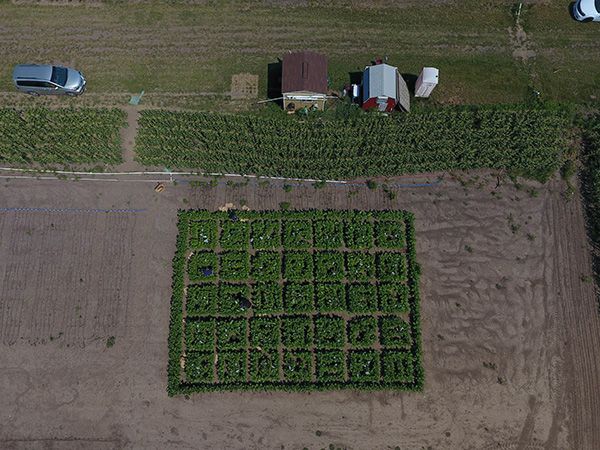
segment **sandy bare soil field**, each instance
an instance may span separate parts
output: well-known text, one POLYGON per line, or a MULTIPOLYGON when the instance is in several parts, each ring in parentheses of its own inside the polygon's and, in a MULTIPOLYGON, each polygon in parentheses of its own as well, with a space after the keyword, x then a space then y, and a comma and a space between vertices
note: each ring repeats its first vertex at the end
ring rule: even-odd
POLYGON ((3 179, 0 195, 0 448, 145 448, 325 448, 331 445, 354 449, 388 448, 593 449, 600 443, 600 379, 600 331, 580 203, 562 198, 563 184, 557 181, 528 193, 529 186, 518 189, 509 183, 496 188, 496 178, 484 175, 468 187, 448 176, 436 187, 399 187, 397 199, 391 200, 382 192, 344 186, 298 187, 287 193, 280 187, 194 187, 183 180, 157 194, 152 183, 3 179), (174 252, 177 208, 216 208, 229 202, 239 205, 242 200, 252 209, 271 209, 288 200, 294 208, 399 208, 414 211, 417 221, 418 258, 422 268, 422 316, 426 381, 423 393, 358 393, 351 391, 327 393, 211 393, 175 398, 166 397, 167 341, 172 257, 174 252), (114 336, 114 346, 106 346, 110 336, 114 336))

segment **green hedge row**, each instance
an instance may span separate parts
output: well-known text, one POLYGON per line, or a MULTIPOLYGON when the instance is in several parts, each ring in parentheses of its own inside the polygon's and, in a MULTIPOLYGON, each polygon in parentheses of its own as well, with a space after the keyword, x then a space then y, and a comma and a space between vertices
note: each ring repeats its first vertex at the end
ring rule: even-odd
POLYGON ((320 117, 266 117, 255 115, 234 115, 204 112, 179 112, 148 110, 141 113, 136 148, 139 161, 146 165, 194 169, 210 172, 327 179, 386 176, 449 170, 483 168, 504 169, 518 175, 545 180, 560 167, 566 143, 565 132, 571 122, 568 114, 558 109, 528 108, 521 106, 474 106, 470 107, 450 107, 395 115, 391 117, 369 114, 355 118, 339 119, 320 117))

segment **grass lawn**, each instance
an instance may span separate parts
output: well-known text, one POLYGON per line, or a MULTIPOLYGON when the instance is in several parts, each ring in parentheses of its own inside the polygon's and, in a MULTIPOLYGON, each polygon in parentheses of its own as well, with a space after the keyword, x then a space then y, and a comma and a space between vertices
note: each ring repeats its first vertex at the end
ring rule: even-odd
MULTIPOLYGON (((473 0, 457 2, 417 2, 405 7, 385 7, 379 2, 373 7, 306 6, 292 7, 267 6, 264 2, 242 5, 187 5, 149 2, 141 4, 109 3, 96 6, 20 6, 0 2, 2 25, 0 29, 0 91, 12 91, 10 77, 13 64, 28 62, 48 62, 72 65, 82 70, 89 80, 89 93, 137 92, 143 89, 148 93, 228 92, 232 73, 245 72, 260 74, 260 96, 265 97, 267 65, 290 50, 313 49, 329 55, 331 86, 338 89, 349 80, 348 73, 361 69, 374 58, 386 56, 404 73, 416 74, 426 65, 439 66, 441 83, 432 99, 445 103, 477 103, 518 102, 525 98, 530 84, 549 98, 587 100, 595 91, 600 71, 600 48, 596 45, 598 24, 578 24, 570 19, 564 2, 558 0, 533 6, 523 13, 523 24, 531 45, 537 56, 525 64, 511 56, 514 49, 508 30, 515 22, 511 10, 512 3, 489 5, 473 0), (530 81, 531 66, 538 75, 530 81)), ((221 101, 208 100, 193 103, 198 107, 220 108, 221 101)), ((178 97, 160 101, 165 106, 178 104, 178 97)))

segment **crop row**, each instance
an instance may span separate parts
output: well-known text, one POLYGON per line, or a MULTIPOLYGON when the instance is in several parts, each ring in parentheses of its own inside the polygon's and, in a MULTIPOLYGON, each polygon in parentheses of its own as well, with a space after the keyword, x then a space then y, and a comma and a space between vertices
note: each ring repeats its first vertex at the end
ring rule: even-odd
POLYGON ((257 219, 249 221, 242 221, 229 218, 223 220, 203 219, 190 221, 190 240, 189 244, 191 248, 213 250, 217 248, 237 250, 251 247, 259 250, 284 248, 289 249, 339 249, 343 247, 354 249, 368 249, 375 246, 384 249, 401 249, 405 247, 405 233, 403 220, 383 220, 374 222, 365 218, 360 220, 320 219, 311 220, 299 219, 257 219))
POLYGON ((409 310, 409 289, 405 284, 392 282, 368 283, 301 283, 291 282, 283 285, 273 282, 260 282, 250 286, 243 284, 209 284, 191 285, 187 287, 186 311, 189 317, 222 316, 245 316, 251 311, 255 314, 293 314, 315 312, 348 312, 353 314, 382 312, 391 313, 403 313, 409 310))
POLYGON ((219 253, 202 251, 191 254, 188 264, 188 274, 191 282, 207 282, 215 280, 234 282, 276 281, 282 280, 293 281, 310 281, 331 282, 347 280, 352 281, 389 281, 404 282, 407 276, 406 257, 404 253, 384 252, 375 253, 323 251, 312 253, 305 251, 289 251, 282 254, 271 251, 258 251, 254 255, 241 251, 227 251, 219 253))
POLYGON ((91 108, 75 109, 63 109, 31 108, 23 110, 0 108, 0 161, 5 163, 24 164, 36 163, 43 164, 94 164, 98 163, 117 164, 123 160, 120 143, 120 128, 124 125, 125 113, 118 109, 95 109, 91 108))
POLYGON ((412 341, 409 324, 401 317, 394 315, 385 315, 377 317, 370 315, 355 316, 347 320, 340 315, 329 314, 312 316, 306 315, 297 315, 278 317, 265 316, 248 318, 215 318, 190 319, 186 321, 185 330, 186 353, 193 350, 216 351, 251 348, 268 349, 277 349, 281 346, 290 349, 344 349, 347 344, 353 348, 371 348, 378 344, 384 348, 410 348, 412 341))
POLYGON ((285 350, 281 353, 275 350, 254 349, 246 351, 220 351, 217 358, 213 352, 195 351, 187 354, 185 370, 187 382, 199 386, 216 383, 231 384, 255 384, 274 382, 295 384, 304 383, 309 384, 348 383, 367 384, 382 383, 382 388, 387 383, 394 384, 401 383, 414 384, 414 360, 409 352, 393 350, 352 350, 345 352, 338 350, 321 350, 313 352, 302 350, 285 350))
POLYGON ((543 180, 558 169, 566 143, 564 131, 569 125, 569 118, 563 112, 536 108, 485 106, 472 107, 449 107, 389 117, 370 115, 349 119, 328 119, 321 117, 265 117, 253 115, 148 110, 142 112, 136 146, 139 161, 146 165, 199 169, 211 172, 253 174, 275 176, 345 179, 370 176, 390 176, 411 173, 480 168, 505 169, 514 173, 543 180))

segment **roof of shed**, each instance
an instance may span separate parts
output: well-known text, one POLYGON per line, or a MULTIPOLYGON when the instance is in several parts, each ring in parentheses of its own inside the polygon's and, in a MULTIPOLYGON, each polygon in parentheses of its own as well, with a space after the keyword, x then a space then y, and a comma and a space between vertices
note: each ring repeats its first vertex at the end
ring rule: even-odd
POLYGON ((404 110, 409 111, 410 107, 410 95, 406 83, 399 73, 396 67, 385 64, 376 64, 378 65, 369 66, 365 69, 363 77, 363 101, 367 101, 369 98, 384 97, 395 98, 404 110))
POLYGON ((282 93, 303 91, 327 94, 327 57, 318 53, 307 51, 292 53, 288 54, 283 57, 282 78, 282 93))

